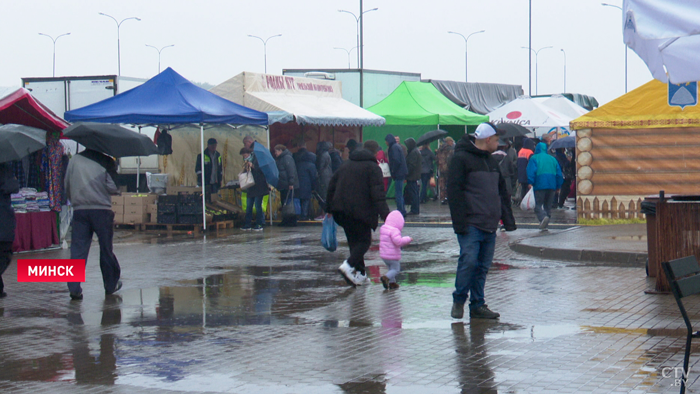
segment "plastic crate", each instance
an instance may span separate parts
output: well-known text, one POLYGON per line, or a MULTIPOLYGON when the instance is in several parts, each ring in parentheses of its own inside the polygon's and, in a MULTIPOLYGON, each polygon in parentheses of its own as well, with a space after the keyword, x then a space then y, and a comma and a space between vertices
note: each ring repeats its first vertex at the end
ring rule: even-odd
POLYGON ((176 197, 178 197, 178 201, 176 201, 180 204, 194 204, 199 203, 201 206, 202 198, 201 193, 194 193, 190 194, 180 194, 176 197))
POLYGON ((181 224, 201 224, 203 219, 201 213, 198 215, 178 215, 178 223, 181 224))
POLYGON ((202 215, 202 208, 201 204, 183 204, 181 203, 177 205, 177 213, 180 215, 202 215))
POLYGON ((157 223, 162 224, 176 224, 178 223, 178 219, 177 214, 173 213, 158 213, 157 222, 157 223))
POLYGON ((175 214, 177 211, 177 205, 173 204, 158 204, 157 206, 158 214, 163 214, 163 213, 167 214, 170 213, 175 214))

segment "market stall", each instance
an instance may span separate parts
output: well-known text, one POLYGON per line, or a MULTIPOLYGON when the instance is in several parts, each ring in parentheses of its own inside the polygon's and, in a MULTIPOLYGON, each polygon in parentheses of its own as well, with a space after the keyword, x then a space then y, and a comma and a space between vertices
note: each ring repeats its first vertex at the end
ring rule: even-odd
POLYGON ((362 128, 368 126, 380 126, 384 124, 384 119, 342 98, 342 84, 337 81, 244 72, 209 90, 222 97, 250 108, 265 112, 270 116, 270 147, 281 144, 294 151, 298 142, 305 142, 312 152, 319 141, 329 141, 340 151, 349 139, 363 140, 362 128))
POLYGON ((669 95, 669 85, 653 80, 636 89, 572 121, 570 126, 577 133, 577 213, 580 218, 625 218, 640 217, 640 204, 646 195, 657 195, 661 189, 667 194, 700 195, 700 157, 692 150, 700 141, 700 108, 696 105, 678 106, 669 104, 680 100, 683 90, 675 90, 679 95, 669 95))
POLYGON ((386 135, 390 133, 400 137, 402 141, 410 137, 417 139, 427 132, 436 129, 444 129, 457 141, 467 130, 467 126, 474 126, 489 120, 488 116, 475 114, 462 108, 455 104, 437 90, 433 84, 422 82, 408 82, 404 81, 386 98, 367 110, 386 118, 386 125, 380 129, 376 127, 367 127, 364 131, 364 138, 378 141, 382 145, 386 135))
POLYGON ((57 227, 58 215, 61 211, 64 198, 63 191, 63 176, 67 158, 64 154, 63 146, 60 142, 61 131, 70 125, 57 116, 32 96, 28 90, 21 88, 0 99, 0 124, 18 124, 37 128, 46 131, 46 147, 12 163, 21 188, 20 193, 13 196, 17 224, 15 241, 13 247, 14 252, 42 249, 59 244, 57 227))
POLYGON ((514 123, 524 127, 532 131, 535 137, 539 137, 545 134, 556 133, 557 137, 565 137, 573 134, 569 128, 569 122, 575 118, 587 112, 585 109, 570 101, 564 97, 560 96, 545 98, 531 98, 527 96, 522 96, 487 114, 493 123, 514 123))
MULTIPOLYGON (((139 86, 121 94, 82 108, 66 112, 66 119, 73 121, 86 121, 106 123, 118 123, 140 125, 158 125, 172 129, 173 133, 177 134, 177 126, 194 125, 199 128, 199 146, 195 148, 202 154, 202 166, 204 166, 204 131, 205 125, 221 124, 226 125, 257 125, 264 126, 268 124, 267 114, 244 107, 222 98, 196 86, 169 67, 161 73, 139 86)), ((206 230, 205 214, 206 210, 205 198, 202 194, 201 205, 201 215, 206 230)))

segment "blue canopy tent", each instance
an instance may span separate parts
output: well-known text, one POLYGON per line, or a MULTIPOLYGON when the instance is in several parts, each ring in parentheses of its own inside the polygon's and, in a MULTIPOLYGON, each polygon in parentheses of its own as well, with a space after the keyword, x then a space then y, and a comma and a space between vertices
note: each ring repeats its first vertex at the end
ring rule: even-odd
MULTIPOLYGON (((202 168, 204 168, 204 124, 262 125, 268 126, 268 114, 239 105, 207 91, 193 84, 170 68, 167 69, 146 82, 142 85, 110 98, 78 109, 65 112, 64 116, 66 120, 73 122, 83 121, 107 123, 119 123, 139 125, 174 124, 198 124, 200 128, 200 137, 202 168)), ((202 193, 203 217, 206 211, 204 192, 202 193)), ((205 184, 204 171, 202 171, 202 184, 205 184)), ((206 230, 206 217, 202 222, 206 230)))

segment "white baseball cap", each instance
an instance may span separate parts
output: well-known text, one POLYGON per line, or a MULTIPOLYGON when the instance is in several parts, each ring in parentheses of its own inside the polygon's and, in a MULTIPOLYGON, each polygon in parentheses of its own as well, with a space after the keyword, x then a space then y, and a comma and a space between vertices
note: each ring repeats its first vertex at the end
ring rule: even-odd
POLYGON ((489 123, 482 123, 477 126, 475 133, 475 139, 485 139, 494 135, 502 136, 506 132, 496 128, 493 124, 489 123))

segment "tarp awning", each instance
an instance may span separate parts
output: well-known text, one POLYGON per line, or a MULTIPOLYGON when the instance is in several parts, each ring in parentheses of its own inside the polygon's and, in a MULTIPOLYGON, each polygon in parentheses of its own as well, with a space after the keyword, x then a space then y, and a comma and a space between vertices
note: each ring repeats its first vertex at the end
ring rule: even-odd
POLYGON ((143 124, 204 124, 267 125, 268 117, 266 113, 257 111, 232 102, 207 91, 193 84, 170 68, 167 69, 138 87, 88 106, 66 112, 65 116, 68 121, 90 121, 106 123, 143 124))
POLYGON ((489 116, 476 114, 460 107, 451 101, 436 89, 433 84, 424 82, 415 82, 403 81, 387 98, 367 109, 370 111, 385 118, 388 125, 474 125, 489 121, 489 116))
POLYGON ((323 80, 308 78, 243 72, 235 76, 211 89, 210 92, 239 104, 270 114, 269 124, 295 121, 300 124, 309 124, 323 126, 382 126, 385 122, 384 118, 342 99, 342 84, 338 81, 323 80))
POLYGON ((630 129, 657 128, 700 127, 700 106, 685 106, 683 110, 677 106, 669 106, 668 101, 668 85, 657 80, 653 80, 584 115, 571 121, 571 128, 575 130, 593 128, 630 129))
POLYGON ((459 106, 465 109, 478 114, 486 114, 524 94, 522 86, 518 85, 514 85, 487 83, 472 83, 451 81, 433 80, 428 80, 424 82, 430 82, 446 97, 459 106))
POLYGON ((248 92, 247 101, 252 107, 262 109, 266 112, 283 111, 293 115, 298 124, 308 124, 334 126, 382 126, 385 122, 384 118, 351 103, 341 98, 266 92, 248 92))
POLYGON ((24 88, 19 89, 0 99, 0 124, 6 124, 13 123, 33 127, 52 132, 61 131, 70 125, 70 124, 53 113, 50 109, 34 98, 28 90, 24 88))

